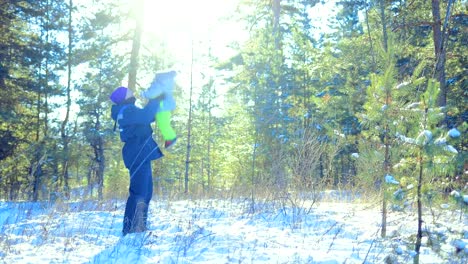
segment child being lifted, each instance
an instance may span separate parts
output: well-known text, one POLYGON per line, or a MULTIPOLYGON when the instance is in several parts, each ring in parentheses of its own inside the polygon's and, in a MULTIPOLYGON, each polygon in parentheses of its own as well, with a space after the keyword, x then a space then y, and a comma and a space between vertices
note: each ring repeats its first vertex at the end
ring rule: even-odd
POLYGON ((166 71, 162 72, 157 72, 149 88, 145 91, 141 92, 141 97, 148 99, 153 99, 157 98, 160 99, 159 111, 155 115, 155 119, 158 126, 165 142, 164 146, 167 149, 174 145, 177 139, 176 131, 171 127, 171 112, 175 109, 176 105, 175 100, 173 96, 173 92, 175 84, 176 71, 166 71))

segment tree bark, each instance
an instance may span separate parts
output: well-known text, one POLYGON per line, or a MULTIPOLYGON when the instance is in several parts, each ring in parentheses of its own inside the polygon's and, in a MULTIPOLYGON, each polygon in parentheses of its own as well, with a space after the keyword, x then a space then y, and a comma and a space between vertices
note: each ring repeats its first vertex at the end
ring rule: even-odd
POLYGON ((137 72, 138 68, 139 52, 141 44, 141 40, 143 27, 143 20, 144 0, 138 0, 135 4, 136 9, 134 14, 136 23, 132 45, 131 56, 129 68, 128 83, 128 88, 133 91, 135 91, 136 86, 137 72))
POLYGON ((184 186, 184 193, 187 194, 189 190, 188 186, 189 180, 190 161, 191 149, 191 139, 192 117, 192 107, 193 85, 193 71, 194 61, 193 42, 192 40, 192 45, 191 56, 192 54, 191 63, 191 71, 190 82, 189 103, 189 109, 187 127, 187 141, 186 154, 185 165, 184 186))
POLYGON ((383 46, 386 53, 388 49, 388 39, 387 28, 387 24, 385 16, 385 2, 386 1, 382 0, 380 2, 380 12, 382 25, 383 41, 383 46))
POLYGON ((210 194, 212 190, 212 176, 211 169, 212 171, 211 160, 211 149, 212 129, 212 94, 213 82, 210 82, 209 90, 208 95, 208 132, 207 153, 207 166, 208 190, 210 194))
POLYGON ((97 159, 98 166, 96 174, 97 175, 98 193, 98 199, 101 200, 103 199, 104 179, 105 162, 104 149, 104 141, 103 139, 100 135, 98 139, 98 144, 97 148, 98 154, 97 153, 98 161, 97 159))
POLYGON ((275 46, 276 50, 279 50, 280 48, 280 17, 281 7, 280 0, 273 0, 272 7, 274 15, 273 26, 273 31, 275 42, 275 46))
POLYGON ((366 18, 365 18, 368 34, 369 41, 370 45, 370 52, 372 60, 372 70, 373 72, 377 71, 375 69, 376 64, 375 59, 375 54, 373 46, 372 36, 371 35, 371 31, 369 23, 368 6, 366 6, 365 11, 366 18))
POLYGON ((449 0, 448 2, 445 20, 443 27, 440 12, 440 0, 432 0, 432 8, 433 24, 432 22, 435 59, 436 59, 435 64, 434 77, 439 83, 440 92, 438 99, 438 106, 445 106, 447 102, 447 95, 448 91, 446 83, 446 75, 445 71, 446 57, 446 50, 444 46, 445 41, 445 37, 447 26, 448 20, 450 16, 451 12, 451 7, 453 0, 449 0))
POLYGON ((70 114, 71 102, 71 78, 72 56, 73 30, 72 27, 72 18, 73 0, 69 0, 69 4, 68 31, 68 42, 67 75, 67 82, 66 93, 67 97, 66 106, 66 110, 64 119, 62 122, 60 131, 63 147, 62 166, 63 188, 64 193, 66 198, 70 198, 69 189, 69 182, 68 184, 69 176, 68 166, 69 160, 69 136, 67 133, 66 128, 68 124, 70 114))
POLYGON ((443 37, 441 28, 440 5, 440 0, 432 0, 432 6, 433 26, 432 24, 433 32, 433 36, 435 57, 436 61, 435 62, 435 67, 434 76, 439 83, 440 87, 440 91, 438 99, 438 106, 446 106, 446 99, 445 76, 445 52, 443 48, 443 37))

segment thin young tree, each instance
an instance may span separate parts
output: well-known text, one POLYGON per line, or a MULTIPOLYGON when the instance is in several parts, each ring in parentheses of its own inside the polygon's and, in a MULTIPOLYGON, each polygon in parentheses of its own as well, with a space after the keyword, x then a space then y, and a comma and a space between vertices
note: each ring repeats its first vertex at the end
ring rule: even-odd
POLYGON ((361 118, 361 123, 369 129, 363 134, 376 142, 376 144, 381 146, 381 154, 383 158, 381 170, 377 172, 377 178, 376 182, 382 192, 382 207, 381 230, 381 236, 385 238, 386 234, 387 220, 388 186, 385 180, 387 176, 391 176, 392 172, 392 150, 394 151, 394 143, 391 136, 395 131, 395 120, 399 114, 399 102, 395 99, 397 98, 396 91, 400 92, 397 88, 397 83, 395 61, 395 44, 389 40, 386 46, 382 47, 379 58, 383 63, 384 67, 384 72, 380 74, 375 73, 371 75, 371 84, 368 88, 367 93, 367 100, 364 106, 365 112, 361 118))
POLYGON ((66 94, 66 98, 65 115, 60 127, 60 133, 62 141, 63 148, 62 163, 62 170, 63 188, 64 194, 66 198, 70 198, 69 173, 69 161, 70 151, 69 149, 70 137, 68 129, 69 123, 71 104, 71 91, 72 71, 72 67, 73 35, 73 8, 74 10, 73 0, 69 0, 68 7, 68 29, 67 62, 67 77, 66 94))
POLYGON ((194 59, 194 43, 192 40, 191 47, 191 57, 190 74, 189 101, 188 119, 187 124, 187 140, 185 160, 184 186, 184 193, 188 195, 189 189, 189 181, 190 165, 192 142, 191 143, 192 131, 192 125, 193 103, 192 105, 193 97, 193 74, 195 60, 194 59))
MULTIPOLYGON (((384 156, 383 168, 385 175, 390 174, 391 170, 390 155, 389 128, 388 121, 384 126, 383 134, 384 142, 383 141, 385 147, 384 156)), ((388 42, 387 21, 385 13, 385 1, 381 0, 379 5, 380 11, 380 15, 382 26, 382 33, 383 37, 382 42, 383 48, 385 53, 388 53, 388 42)), ((384 237, 386 236, 387 222, 387 198, 386 193, 384 188, 382 200, 382 207, 381 236, 384 237)), ((391 84, 385 86, 385 105, 388 107, 391 103, 392 94, 391 93, 392 89, 391 84)), ((392 63, 392 59, 388 57, 389 63, 390 62, 387 67, 390 69, 394 66, 390 65, 392 63)), ((384 120, 389 121, 387 116, 384 120)), ((389 76, 386 78, 391 78, 394 76, 389 76)))

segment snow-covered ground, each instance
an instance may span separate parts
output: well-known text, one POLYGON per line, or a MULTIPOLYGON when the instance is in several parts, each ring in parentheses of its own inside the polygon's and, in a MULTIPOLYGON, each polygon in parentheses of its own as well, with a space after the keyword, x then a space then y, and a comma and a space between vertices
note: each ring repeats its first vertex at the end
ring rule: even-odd
MULTIPOLYGON (((373 205, 347 202, 322 202, 313 204, 306 201, 296 202, 273 202, 253 203, 247 200, 203 200, 153 201, 150 205, 150 231, 121 238, 121 232, 124 201, 109 201, 105 203, 87 202, 61 204, 0 202, 0 263, 200 263, 386 263, 412 263, 413 243, 416 232, 416 218, 414 214, 390 212, 388 220, 388 239, 380 239, 381 212, 377 203, 373 205)), ((468 230, 467 215, 455 210, 442 210, 433 216, 428 214, 425 227, 431 235, 424 237, 421 250, 420 263, 467 263, 468 249, 463 243, 468 242, 468 230), (454 244, 464 246, 460 252, 456 254, 454 244)))

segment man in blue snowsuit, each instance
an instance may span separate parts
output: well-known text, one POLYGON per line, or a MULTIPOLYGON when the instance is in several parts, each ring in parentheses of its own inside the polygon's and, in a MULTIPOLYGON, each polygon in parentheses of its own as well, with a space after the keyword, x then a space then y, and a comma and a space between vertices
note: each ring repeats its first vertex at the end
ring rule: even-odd
POLYGON ((122 151, 123 161, 130 174, 129 196, 127 200, 124 217, 122 231, 124 236, 129 233, 142 232, 147 229, 148 206, 152 196, 153 189, 151 161, 161 158, 163 155, 157 144, 152 137, 153 132, 151 126, 159 106, 159 100, 150 100, 144 108, 140 108, 135 105, 136 100, 131 90, 125 87, 119 87, 111 94, 110 98, 113 103, 111 111, 111 117, 118 124, 120 132, 120 138, 124 145, 122 151))

